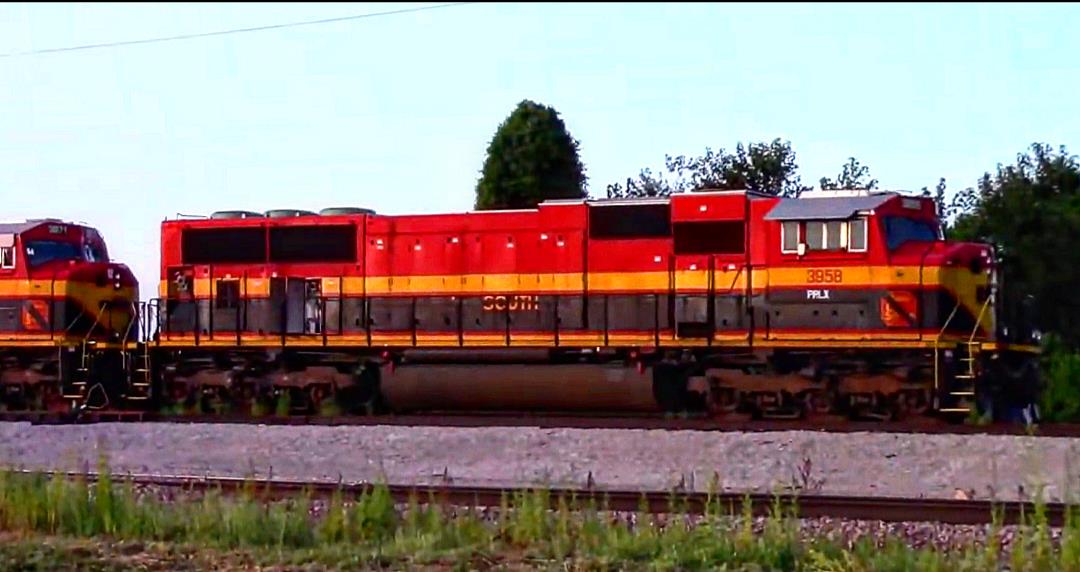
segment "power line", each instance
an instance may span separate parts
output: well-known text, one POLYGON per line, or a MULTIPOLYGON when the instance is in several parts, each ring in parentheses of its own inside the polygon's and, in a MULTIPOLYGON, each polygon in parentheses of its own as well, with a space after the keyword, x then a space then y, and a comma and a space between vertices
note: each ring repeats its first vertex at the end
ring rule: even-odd
POLYGON ((466 5, 475 2, 458 2, 437 5, 402 9, 322 19, 215 31, 145 39, 92 44, 0 54, 0 58, 24 56, 122 46, 184 40, 241 33, 253 32, 293 27, 323 24, 385 16, 424 11, 466 5))

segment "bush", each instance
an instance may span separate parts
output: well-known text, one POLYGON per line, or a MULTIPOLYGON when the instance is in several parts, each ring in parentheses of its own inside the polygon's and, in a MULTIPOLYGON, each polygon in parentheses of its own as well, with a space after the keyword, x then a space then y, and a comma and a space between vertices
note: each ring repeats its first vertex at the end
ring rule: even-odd
POLYGON ((1043 389, 1040 406, 1043 419, 1057 422, 1080 421, 1080 354, 1068 349, 1057 337, 1048 337, 1044 347, 1042 363, 1043 389))

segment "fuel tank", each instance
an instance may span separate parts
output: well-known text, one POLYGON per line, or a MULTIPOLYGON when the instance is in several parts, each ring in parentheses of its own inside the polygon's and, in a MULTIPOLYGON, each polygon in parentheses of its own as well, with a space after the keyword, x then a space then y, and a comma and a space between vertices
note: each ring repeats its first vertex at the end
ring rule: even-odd
POLYGON ((410 363, 396 366, 382 365, 380 381, 382 396, 395 411, 437 410, 606 411, 655 412, 659 410, 653 395, 651 369, 638 370, 627 365, 512 363, 491 363, 479 365, 456 363, 410 363))

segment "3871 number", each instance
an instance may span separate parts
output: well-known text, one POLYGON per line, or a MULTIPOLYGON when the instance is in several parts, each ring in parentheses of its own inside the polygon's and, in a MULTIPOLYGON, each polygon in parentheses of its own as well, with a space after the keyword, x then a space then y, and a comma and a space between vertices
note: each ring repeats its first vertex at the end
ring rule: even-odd
POLYGON ((807 282, 812 283, 839 283, 843 281, 842 272, 840 269, 807 269, 807 282))

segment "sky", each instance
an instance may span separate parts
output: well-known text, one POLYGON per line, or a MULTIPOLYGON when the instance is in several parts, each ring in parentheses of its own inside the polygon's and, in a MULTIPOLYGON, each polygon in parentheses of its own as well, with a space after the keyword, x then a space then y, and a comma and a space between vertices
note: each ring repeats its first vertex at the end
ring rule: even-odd
MULTIPOLYGON (((646 168, 662 169, 665 155, 685 155, 777 138, 792 142, 804 184, 835 176, 848 157, 857 157, 885 189, 916 191, 945 177, 951 192, 973 185, 983 173, 1012 162, 1035 141, 1080 150, 1080 6, 1064 4, 572 4, 476 3, 403 14, 183 40, 0 58, 0 220, 52 217, 88 223, 103 232, 112 257, 133 267, 146 300, 157 290, 161 220, 181 214, 208 214, 217 210, 364 206, 386 214, 469 211, 488 143, 500 123, 523 98, 554 106, 577 141, 592 197, 646 168)), ((28 4, 0 4, 0 54, 217 31, 428 6, 424 3, 320 4, 28 4)))

